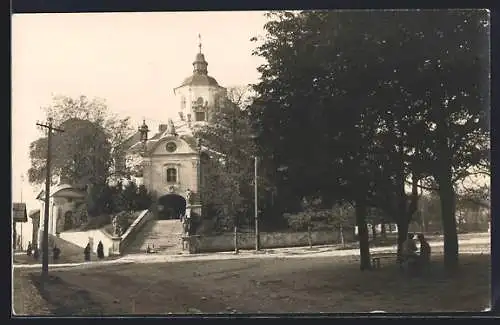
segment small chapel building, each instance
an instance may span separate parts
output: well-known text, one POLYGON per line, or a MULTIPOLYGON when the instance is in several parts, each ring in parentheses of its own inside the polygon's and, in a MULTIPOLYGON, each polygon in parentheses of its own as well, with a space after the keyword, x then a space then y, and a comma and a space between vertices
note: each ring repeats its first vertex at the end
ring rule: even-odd
POLYGON ((185 79, 173 91, 178 103, 178 118, 174 120, 170 118, 166 124, 160 124, 157 133, 148 138, 149 129, 145 122, 137 130, 124 144, 126 154, 122 162, 117 162, 120 166, 125 166, 134 170, 134 181, 139 185, 144 185, 153 196, 154 201, 152 209, 158 219, 176 219, 185 216, 196 216, 201 217, 203 204, 203 191, 205 175, 210 169, 211 159, 216 158, 219 154, 210 150, 194 137, 193 132, 196 128, 209 124, 215 111, 223 110, 228 105, 226 89, 218 84, 216 79, 208 75, 208 64, 202 51, 200 42, 198 52, 193 63, 193 74, 185 79))

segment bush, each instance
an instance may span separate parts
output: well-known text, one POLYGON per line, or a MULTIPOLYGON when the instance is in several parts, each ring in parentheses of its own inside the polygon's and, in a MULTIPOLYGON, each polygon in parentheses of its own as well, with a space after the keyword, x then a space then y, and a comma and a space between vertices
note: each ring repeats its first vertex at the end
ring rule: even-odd
POLYGON ((291 214, 285 214, 284 216, 288 223, 289 227, 295 231, 304 231, 308 229, 308 226, 311 226, 312 220, 312 218, 310 214, 305 212, 299 212, 301 213, 291 214))
POLYGON ((86 203, 81 203, 76 206, 74 215, 75 217, 73 221, 73 227, 79 227, 87 223, 89 219, 88 211, 86 203))
POLYGON ((102 214, 97 216, 89 218, 89 221, 84 225, 83 230, 96 229, 98 229, 110 224, 111 224, 111 216, 107 214, 102 214))

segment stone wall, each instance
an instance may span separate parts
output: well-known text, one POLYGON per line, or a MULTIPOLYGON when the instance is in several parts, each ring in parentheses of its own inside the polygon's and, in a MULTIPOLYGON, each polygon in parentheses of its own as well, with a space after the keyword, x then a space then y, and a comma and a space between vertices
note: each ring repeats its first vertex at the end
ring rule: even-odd
MULTIPOLYGON (((308 232, 274 232, 270 233, 262 232, 260 235, 260 246, 262 249, 299 246, 309 246, 308 232)), ((230 251, 234 250, 234 234, 230 233, 209 236, 196 236, 191 238, 191 247, 190 251, 194 253, 230 251)), ((341 240, 340 231, 329 230, 327 231, 315 231, 311 232, 311 239, 312 245, 340 244, 341 240)), ((238 233, 238 247, 241 249, 253 249, 255 246, 255 238, 254 233, 238 233)), ((354 232, 352 231, 344 231, 344 241, 349 242, 354 240, 354 232)))
POLYGON ((143 210, 139 215, 126 231, 121 237, 121 242, 120 240, 118 252, 115 248, 112 253, 117 253, 122 254, 133 241, 143 228, 145 224, 153 219, 154 217, 153 213, 149 210, 143 210))
POLYGON ((76 245, 84 249, 90 241, 92 248, 92 252, 97 253, 97 246, 100 240, 103 243, 104 253, 105 256, 113 255, 113 245, 114 243, 112 237, 104 231, 100 229, 94 229, 96 230, 82 231, 69 231, 60 233, 59 236, 60 238, 76 245))

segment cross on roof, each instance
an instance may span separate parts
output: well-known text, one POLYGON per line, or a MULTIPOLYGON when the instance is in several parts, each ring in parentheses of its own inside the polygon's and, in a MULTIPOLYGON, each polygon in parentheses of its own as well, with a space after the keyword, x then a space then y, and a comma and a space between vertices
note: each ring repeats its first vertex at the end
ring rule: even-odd
POLYGON ((198 45, 199 49, 199 53, 201 53, 202 49, 201 51, 202 47, 201 38, 201 34, 198 34, 199 43, 198 45))

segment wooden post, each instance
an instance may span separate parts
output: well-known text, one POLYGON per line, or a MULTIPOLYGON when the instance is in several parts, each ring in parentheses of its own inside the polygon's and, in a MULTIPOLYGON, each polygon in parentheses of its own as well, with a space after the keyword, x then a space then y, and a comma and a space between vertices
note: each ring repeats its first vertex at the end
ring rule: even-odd
POLYGON ((235 254, 238 254, 239 253, 238 238, 238 230, 236 224, 234 227, 234 242, 235 254))
POLYGON ((49 247, 48 238, 49 216, 50 191, 51 175, 50 171, 51 157, 51 152, 52 132, 53 130, 61 132, 64 132, 64 130, 53 127, 52 122, 53 122, 52 118, 48 118, 48 124, 44 124, 36 123, 40 127, 48 129, 47 147, 46 170, 45 192, 44 217, 43 242, 42 243, 43 248, 42 259, 42 282, 45 282, 48 278, 48 258, 49 252, 48 245, 49 247))

